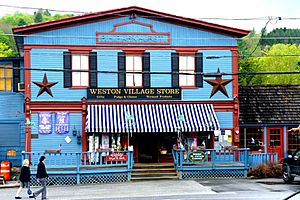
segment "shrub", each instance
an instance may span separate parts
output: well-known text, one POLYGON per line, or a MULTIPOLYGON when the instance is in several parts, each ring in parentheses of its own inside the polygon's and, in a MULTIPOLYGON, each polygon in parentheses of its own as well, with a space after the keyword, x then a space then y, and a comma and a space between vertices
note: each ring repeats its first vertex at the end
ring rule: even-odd
POLYGON ((257 167, 251 169, 249 173, 248 172, 248 176, 251 176, 257 178, 277 178, 281 177, 282 173, 282 165, 277 164, 272 162, 268 162, 270 163, 258 165, 257 167))

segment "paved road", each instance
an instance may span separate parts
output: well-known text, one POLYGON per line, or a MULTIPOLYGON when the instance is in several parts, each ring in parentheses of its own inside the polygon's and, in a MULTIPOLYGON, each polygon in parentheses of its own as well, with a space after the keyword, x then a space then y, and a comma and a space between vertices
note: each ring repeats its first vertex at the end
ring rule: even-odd
MULTIPOLYGON (((161 199, 166 200, 188 200, 205 199, 225 200, 229 199, 248 200, 254 199, 256 200, 269 199, 275 200, 283 199, 299 189, 300 189, 300 181, 296 182, 290 185, 284 184, 283 185, 281 179, 265 179, 259 180, 237 179, 214 179, 210 180, 199 180, 195 181, 191 180, 175 180, 153 181, 146 181, 122 183, 101 184, 93 185, 67 186, 48 186, 48 194, 49 200, 77 200, 81 199, 88 200, 110 200, 114 199, 127 200, 127 199, 134 200, 140 199, 145 200, 161 199), (256 183, 258 182, 266 182, 264 183, 256 183)), ((0 200, 8 200, 13 199, 17 188, 0 188, 0 200)), ((24 189, 23 199, 28 199, 25 195, 25 190, 24 189)), ((32 190, 37 190, 35 186, 32 190)))

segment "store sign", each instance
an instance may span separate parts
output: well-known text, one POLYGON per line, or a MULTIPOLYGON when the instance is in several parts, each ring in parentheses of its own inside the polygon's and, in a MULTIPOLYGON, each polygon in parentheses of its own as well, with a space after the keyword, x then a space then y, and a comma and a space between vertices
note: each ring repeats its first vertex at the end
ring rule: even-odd
POLYGON ((193 152, 193 151, 188 154, 188 158, 190 162, 204 162, 206 159, 206 153, 203 151, 195 151, 193 152))
POLYGON ((42 112, 44 113, 38 113, 38 132, 41 134, 48 134, 52 133, 52 114, 50 113, 46 113, 42 112))
POLYGON ((117 152, 115 153, 111 153, 110 155, 106 156, 106 161, 114 162, 118 161, 119 162, 121 161, 126 162, 128 160, 128 156, 123 153, 117 152))
POLYGON ((126 100, 124 101, 133 100, 181 100, 181 89, 179 88, 125 88, 90 88, 92 89, 87 89, 87 98, 90 100, 126 100))
POLYGON ((59 134, 69 133, 69 113, 67 112, 58 112, 56 113, 55 128, 55 132, 59 134))

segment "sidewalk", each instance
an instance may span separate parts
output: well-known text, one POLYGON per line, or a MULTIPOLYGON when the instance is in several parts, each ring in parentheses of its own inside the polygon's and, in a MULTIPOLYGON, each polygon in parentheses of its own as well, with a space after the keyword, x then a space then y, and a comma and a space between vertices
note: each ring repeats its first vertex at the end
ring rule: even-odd
POLYGON ((19 187, 20 185, 21 184, 16 181, 6 181, 6 184, 2 184, 0 185, 0 189, 3 188, 10 188, 19 187))

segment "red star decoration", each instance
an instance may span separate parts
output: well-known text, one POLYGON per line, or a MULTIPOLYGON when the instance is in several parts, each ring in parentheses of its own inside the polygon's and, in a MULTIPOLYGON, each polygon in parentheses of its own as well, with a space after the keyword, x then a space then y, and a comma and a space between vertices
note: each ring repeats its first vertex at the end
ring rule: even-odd
POLYGON ((47 77, 45 72, 44 77, 42 82, 35 82, 33 81, 34 84, 40 87, 40 89, 38 93, 37 97, 44 93, 45 91, 52 97, 53 97, 50 87, 51 87, 58 83, 59 82, 48 82, 47 77))
POLYGON ((233 80, 233 79, 222 80, 222 76, 220 72, 220 71, 219 67, 217 73, 219 74, 217 75, 215 80, 204 80, 208 83, 213 86, 213 88, 211 92, 210 98, 219 91, 220 91, 226 96, 229 98, 229 97, 226 90, 225 86, 233 80))

